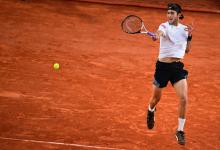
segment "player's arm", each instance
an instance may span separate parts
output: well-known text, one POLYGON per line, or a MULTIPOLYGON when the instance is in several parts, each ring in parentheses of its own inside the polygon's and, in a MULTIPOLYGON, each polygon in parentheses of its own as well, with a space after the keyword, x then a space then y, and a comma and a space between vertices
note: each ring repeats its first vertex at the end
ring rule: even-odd
POLYGON ((155 34, 155 36, 152 36, 152 40, 155 41, 161 37, 161 36, 165 36, 164 32, 160 30, 158 30, 155 34))
POLYGON ((189 39, 191 39, 192 39, 192 34, 191 37, 191 38, 190 37, 190 36, 188 36, 186 48, 185 53, 189 53, 191 46, 191 40, 189 42, 189 39))
POLYGON ((187 43, 185 53, 189 53, 191 46, 192 36, 192 32, 194 28, 193 29, 193 24, 189 24, 191 25, 187 25, 187 29, 188 33, 187 43))

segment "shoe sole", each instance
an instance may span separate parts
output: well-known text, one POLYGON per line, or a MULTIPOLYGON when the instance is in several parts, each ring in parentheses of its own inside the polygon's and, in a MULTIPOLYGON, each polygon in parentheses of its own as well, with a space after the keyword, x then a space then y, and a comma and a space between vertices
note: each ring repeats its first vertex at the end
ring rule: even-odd
POLYGON ((153 127, 149 127, 148 125, 148 129, 153 129, 153 127))

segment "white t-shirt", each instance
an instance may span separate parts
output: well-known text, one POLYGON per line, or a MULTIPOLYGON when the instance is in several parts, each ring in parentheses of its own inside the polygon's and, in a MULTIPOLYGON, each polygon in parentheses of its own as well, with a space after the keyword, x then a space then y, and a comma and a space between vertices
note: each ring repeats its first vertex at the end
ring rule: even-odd
POLYGON ((160 45, 159 58, 170 57, 183 58, 185 53, 187 43, 188 31, 185 31, 186 26, 182 24, 178 23, 178 26, 170 25, 169 22, 165 22, 160 25, 158 30, 163 31, 163 32, 165 35, 160 37, 160 45))

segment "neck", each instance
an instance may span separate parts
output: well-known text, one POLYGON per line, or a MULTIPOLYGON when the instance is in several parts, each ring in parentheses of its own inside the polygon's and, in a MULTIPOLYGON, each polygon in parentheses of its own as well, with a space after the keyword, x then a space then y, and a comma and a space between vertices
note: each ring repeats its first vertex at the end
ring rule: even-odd
POLYGON ((172 23, 170 23, 171 25, 178 26, 179 22, 180 21, 175 21, 172 23))
POLYGON ((174 26, 178 26, 178 22, 174 22, 173 24, 174 26))

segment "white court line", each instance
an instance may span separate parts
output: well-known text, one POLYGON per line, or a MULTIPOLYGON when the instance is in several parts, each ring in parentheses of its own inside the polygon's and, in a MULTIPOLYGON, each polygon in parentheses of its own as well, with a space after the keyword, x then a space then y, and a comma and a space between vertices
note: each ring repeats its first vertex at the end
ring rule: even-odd
POLYGON ((0 137, 0 139, 7 140, 21 141, 35 143, 49 144, 58 145, 70 146, 77 147, 91 148, 98 149, 114 150, 126 150, 124 149, 112 148, 106 147, 96 146, 86 145, 78 144, 68 143, 54 142, 44 141, 32 140, 24 139, 14 138, 4 137, 0 137))

